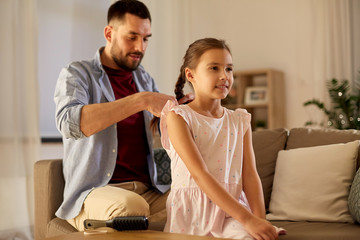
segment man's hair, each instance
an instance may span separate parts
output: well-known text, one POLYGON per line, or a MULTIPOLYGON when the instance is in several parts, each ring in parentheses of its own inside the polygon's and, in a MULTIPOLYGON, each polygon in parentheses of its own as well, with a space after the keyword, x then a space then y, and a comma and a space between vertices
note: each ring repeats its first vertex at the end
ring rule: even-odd
POLYGON ((139 17, 143 19, 149 19, 151 23, 151 18, 150 13, 148 9, 145 4, 139 1, 135 0, 119 0, 111 5, 108 11, 107 19, 108 23, 109 24, 111 20, 115 19, 122 20, 124 17, 126 13, 132 14, 139 17))

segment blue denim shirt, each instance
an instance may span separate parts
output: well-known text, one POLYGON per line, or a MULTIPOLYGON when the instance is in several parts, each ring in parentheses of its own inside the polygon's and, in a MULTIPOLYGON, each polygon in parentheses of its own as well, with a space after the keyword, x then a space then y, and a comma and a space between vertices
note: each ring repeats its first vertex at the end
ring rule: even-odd
MULTIPOLYGON (((56 124, 63 137, 64 148, 63 171, 65 182, 64 195, 64 199, 60 207, 56 212, 56 216, 65 219, 71 219, 77 216, 87 195, 95 188, 105 186, 111 178, 115 168, 118 147, 116 125, 115 124, 89 137, 85 136, 80 129, 80 118, 81 110, 84 105, 114 101, 115 97, 109 80, 102 66, 100 58, 101 48, 96 53, 94 59, 87 61, 74 62, 61 70, 56 86, 54 98, 56 106, 56 124)), ((158 92, 158 89, 152 77, 140 65, 133 73, 133 77, 138 91, 147 91, 158 92)), ((149 171, 153 186, 161 192, 165 192, 169 189, 170 185, 159 185, 157 181, 156 166, 154 160, 153 151, 151 151, 147 158, 149 171)), ((149 111, 143 111, 149 148, 152 149, 152 134, 149 128, 150 122, 153 116, 149 111)))

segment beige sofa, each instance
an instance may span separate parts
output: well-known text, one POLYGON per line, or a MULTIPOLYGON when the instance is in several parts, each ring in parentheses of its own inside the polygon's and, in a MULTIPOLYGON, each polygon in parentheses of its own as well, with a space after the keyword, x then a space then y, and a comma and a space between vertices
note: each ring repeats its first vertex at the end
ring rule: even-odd
MULTIPOLYGON (((266 208, 268 209, 270 203, 277 157, 280 150, 284 150, 339 143, 345 143, 360 139, 360 131, 350 130, 341 130, 296 128, 289 131, 285 129, 267 130, 253 132, 253 144, 257 163, 257 167, 263 186, 266 208)), ((54 214, 61 202, 64 185, 64 181, 62 173, 62 164, 61 160, 42 160, 35 163, 35 239, 39 240, 46 237, 69 233, 76 231, 73 227, 63 220, 56 218, 54 214)), ((356 223, 328 222, 318 221, 285 221, 272 221, 273 224, 284 228, 288 231, 288 234, 280 237, 281 240, 305 240, 309 239, 344 240, 360 239, 360 225, 356 223)), ((161 224, 153 227, 153 229, 161 230, 161 224)), ((357 169, 359 165, 360 159, 358 155, 357 162, 357 169)))

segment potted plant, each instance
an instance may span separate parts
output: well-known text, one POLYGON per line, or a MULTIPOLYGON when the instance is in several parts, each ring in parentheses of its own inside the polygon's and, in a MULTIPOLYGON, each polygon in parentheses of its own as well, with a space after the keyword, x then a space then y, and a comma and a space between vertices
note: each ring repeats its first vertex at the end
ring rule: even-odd
POLYGON ((331 101, 331 108, 327 108, 324 103, 317 99, 313 99, 305 102, 304 106, 314 105, 324 112, 328 119, 327 124, 309 121, 305 123, 305 126, 317 125, 330 127, 338 129, 360 129, 360 74, 355 84, 353 93, 349 92, 351 91, 348 80, 338 80, 334 78, 327 83, 327 86, 331 101))

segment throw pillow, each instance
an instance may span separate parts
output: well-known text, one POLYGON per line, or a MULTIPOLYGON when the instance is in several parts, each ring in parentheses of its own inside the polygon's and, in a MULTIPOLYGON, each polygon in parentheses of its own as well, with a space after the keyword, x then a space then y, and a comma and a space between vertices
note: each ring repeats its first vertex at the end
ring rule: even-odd
POLYGON ((283 150, 279 152, 275 170, 274 182, 269 209, 270 213, 266 216, 270 220, 317 221, 330 222, 353 222, 347 205, 347 201, 351 184, 354 176, 359 145, 359 141, 355 141, 344 144, 336 144, 288 150, 283 150))
POLYGON ((170 159, 165 149, 161 148, 157 148, 159 149, 154 149, 154 158, 157 169, 157 179, 159 184, 162 185, 167 185, 171 184, 171 176, 170 159))
POLYGON ((356 174, 353 182, 351 188, 349 196, 348 203, 349 209, 352 216, 359 224, 360 222, 360 167, 356 174))

